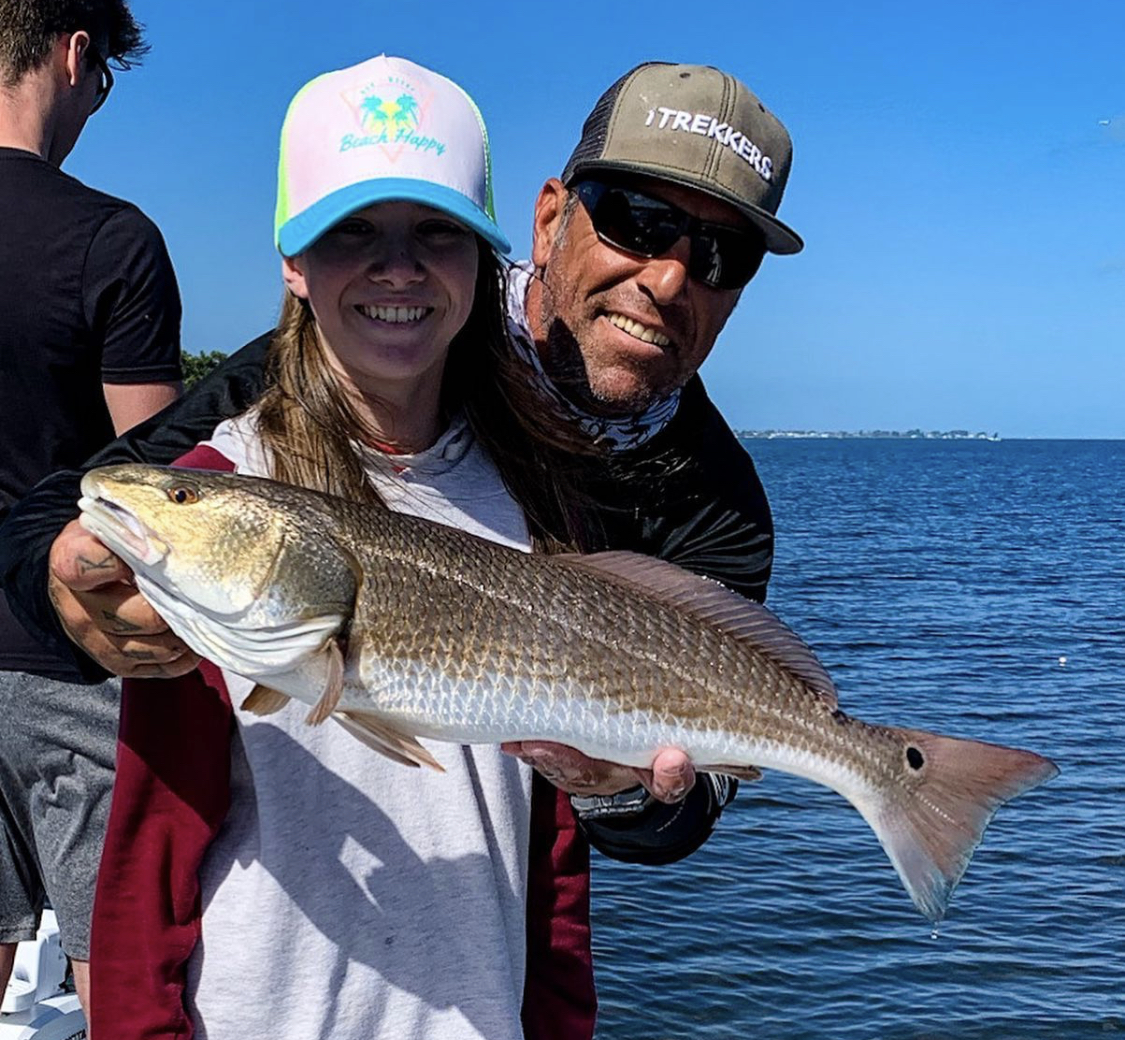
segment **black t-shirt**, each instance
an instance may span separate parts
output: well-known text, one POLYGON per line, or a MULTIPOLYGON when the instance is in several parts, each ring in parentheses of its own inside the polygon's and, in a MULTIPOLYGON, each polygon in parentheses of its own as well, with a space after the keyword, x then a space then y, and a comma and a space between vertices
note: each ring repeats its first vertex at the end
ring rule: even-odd
MULTIPOLYGON (((101 385, 174 381, 180 379, 180 301, 174 272, 159 231, 135 206, 89 188, 31 152, 0 147, 0 444, 0 518, 41 479, 60 469, 74 468, 115 436, 101 385)), ((50 654, 9 616, 0 597, 0 669, 50 671, 50 654)))

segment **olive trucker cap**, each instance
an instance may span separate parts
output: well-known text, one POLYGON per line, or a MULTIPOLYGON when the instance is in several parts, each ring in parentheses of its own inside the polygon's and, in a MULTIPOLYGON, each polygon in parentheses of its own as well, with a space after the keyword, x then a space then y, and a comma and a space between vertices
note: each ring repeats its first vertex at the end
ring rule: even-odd
POLYGON ((508 253, 510 246, 495 220, 490 149, 485 124, 475 103, 463 89, 447 78, 403 58, 381 55, 357 65, 318 76, 303 87, 290 103, 281 135, 275 233, 277 247, 284 256, 298 255, 341 219, 373 203, 398 200, 416 201, 448 213, 487 240, 499 252, 508 253))
POLYGON ((604 93, 585 122, 580 140, 566 165, 561 178, 567 186, 588 175, 610 172, 641 174, 696 189, 731 204, 762 231, 769 252, 792 255, 803 248, 802 238, 775 217, 789 175, 792 153, 790 137, 782 124, 745 85, 727 73, 709 66, 645 62, 625 74, 604 93))

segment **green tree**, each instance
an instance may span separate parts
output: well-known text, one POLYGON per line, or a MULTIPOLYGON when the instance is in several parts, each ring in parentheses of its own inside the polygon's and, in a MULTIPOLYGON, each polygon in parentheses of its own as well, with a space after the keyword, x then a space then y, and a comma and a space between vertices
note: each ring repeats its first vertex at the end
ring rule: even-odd
POLYGON ((224 353, 216 350, 208 353, 193 354, 184 352, 182 356, 185 389, 189 389, 211 372, 228 356, 224 353))

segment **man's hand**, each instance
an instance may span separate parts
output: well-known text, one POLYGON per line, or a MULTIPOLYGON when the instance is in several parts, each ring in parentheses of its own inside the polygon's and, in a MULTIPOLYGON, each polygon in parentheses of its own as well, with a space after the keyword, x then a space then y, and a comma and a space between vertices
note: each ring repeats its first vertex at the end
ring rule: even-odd
POLYGON ((129 678, 177 677, 193 670, 200 660, 171 630, 135 587, 131 570, 75 520, 68 524, 51 545, 49 591, 53 605, 69 638, 110 673, 129 678))
POLYGON ((586 795, 610 795, 642 785, 658 800, 672 804, 683 799, 695 783, 695 773, 689 758, 678 749, 663 749, 657 754, 651 770, 623 766, 587 757, 575 749, 559 744, 541 741, 526 741, 501 744, 502 750, 517 757, 534 768, 553 784, 569 794, 586 795))

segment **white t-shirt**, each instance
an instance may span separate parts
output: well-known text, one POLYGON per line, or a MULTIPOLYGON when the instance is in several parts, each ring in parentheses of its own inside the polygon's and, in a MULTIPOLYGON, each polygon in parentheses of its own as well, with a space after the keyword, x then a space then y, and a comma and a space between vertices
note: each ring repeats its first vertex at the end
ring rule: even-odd
MULTIPOLYGON (((264 718, 238 710, 252 684, 225 672, 238 727, 232 743, 232 802, 225 826, 206 854, 200 873, 203 908, 201 940, 189 962, 187 1004, 200 1040, 243 1040, 250 1036, 306 1040, 519 1040, 525 965, 525 921, 531 791, 531 769, 492 746, 463 747, 423 740, 447 772, 406 768, 370 750, 332 721, 317 727, 306 726, 307 705, 294 702, 264 718)), ((527 551, 530 547, 526 520, 465 422, 459 419, 431 449, 410 457, 371 454, 370 477, 390 508, 454 526, 527 551)), ((208 443, 245 473, 267 475, 265 459, 249 415, 220 425, 208 443)))

